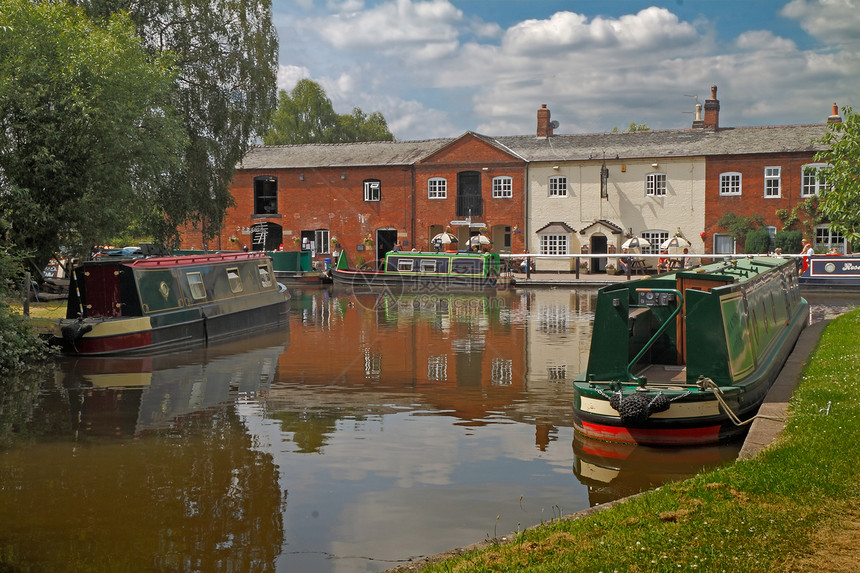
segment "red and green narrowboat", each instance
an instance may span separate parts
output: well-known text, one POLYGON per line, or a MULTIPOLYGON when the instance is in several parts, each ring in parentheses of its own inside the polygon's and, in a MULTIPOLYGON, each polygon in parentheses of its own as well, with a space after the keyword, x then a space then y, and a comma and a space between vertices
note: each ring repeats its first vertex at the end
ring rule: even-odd
POLYGON ((286 288, 275 280, 271 259, 262 253, 240 253, 193 255, 110 261, 106 260, 88 262, 74 269, 71 281, 66 318, 56 323, 53 339, 65 353, 81 355, 129 355, 192 346, 258 331, 266 327, 287 323, 290 297, 286 288))
POLYGON ((782 368, 809 316, 808 303, 800 296, 795 261, 776 258, 760 257, 721 262, 604 287, 598 293, 588 367, 574 382, 574 428, 585 437, 606 441, 655 445, 685 445, 715 443, 743 434, 782 368))
POLYGON ((402 287, 414 291, 432 290, 438 292, 449 290, 472 290, 493 289, 509 286, 510 279, 501 275, 501 262, 498 254, 489 252, 461 251, 431 252, 421 252, 389 251, 383 260, 381 270, 349 269, 345 254, 341 255, 335 267, 330 272, 335 285, 347 285, 353 287, 402 287))

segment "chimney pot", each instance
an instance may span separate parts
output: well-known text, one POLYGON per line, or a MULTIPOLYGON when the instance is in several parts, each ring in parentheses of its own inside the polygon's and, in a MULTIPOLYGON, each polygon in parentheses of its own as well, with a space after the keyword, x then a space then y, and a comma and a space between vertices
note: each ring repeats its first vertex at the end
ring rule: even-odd
POLYGON ((832 110, 832 115, 828 118, 827 123, 842 123, 842 119, 839 115, 838 106, 834 102, 832 110))

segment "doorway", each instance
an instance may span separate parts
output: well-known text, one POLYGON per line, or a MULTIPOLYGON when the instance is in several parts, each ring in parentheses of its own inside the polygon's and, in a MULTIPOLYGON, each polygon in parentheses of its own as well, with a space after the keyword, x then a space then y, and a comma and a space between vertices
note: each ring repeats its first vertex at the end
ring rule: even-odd
POLYGON ((392 250, 397 240, 397 229, 379 229, 376 234, 377 256, 377 260, 383 260, 386 253, 392 250))
MULTIPOLYGON (((608 247, 607 236, 600 234, 591 235, 590 242, 590 249, 592 254, 606 254, 608 251, 608 247)), ((591 272, 605 272, 607 261, 607 257, 591 258, 591 272)))

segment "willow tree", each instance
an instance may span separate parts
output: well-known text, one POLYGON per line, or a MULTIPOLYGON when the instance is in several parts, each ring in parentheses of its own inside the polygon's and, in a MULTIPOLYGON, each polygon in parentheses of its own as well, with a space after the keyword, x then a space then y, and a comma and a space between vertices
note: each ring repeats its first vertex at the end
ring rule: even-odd
POLYGON ((839 233, 851 243, 856 245, 860 240, 860 114, 855 114, 850 107, 842 107, 844 118, 842 123, 829 123, 827 132, 820 140, 828 149, 816 153, 815 161, 827 163, 826 167, 819 170, 819 175, 826 185, 820 197, 819 210, 829 220, 831 228, 839 233))
POLYGON ((118 14, 96 25, 81 10, 62 3, 34 3, 27 0, 0 0, 0 217, 8 226, 0 242, 32 255, 39 268, 63 246, 84 254, 94 243, 126 227, 130 218, 141 217, 165 187, 165 174, 180 167, 177 158, 188 143, 172 108, 171 97, 175 80, 168 58, 154 57, 144 51, 130 19, 118 14))
POLYGON ((160 205, 153 205, 147 224, 161 240, 176 239, 176 228, 187 222, 201 226, 205 240, 216 235, 221 228, 225 211, 234 203, 228 187, 238 163, 251 145, 262 137, 276 103, 276 86, 278 41, 272 21, 271 0, 79 0, 91 14, 103 17, 121 10, 126 10, 137 24, 137 33, 152 54, 172 53, 177 76, 173 96, 174 105, 182 115, 189 144, 183 154, 184 163, 181 169, 170 172, 172 192, 160 205))

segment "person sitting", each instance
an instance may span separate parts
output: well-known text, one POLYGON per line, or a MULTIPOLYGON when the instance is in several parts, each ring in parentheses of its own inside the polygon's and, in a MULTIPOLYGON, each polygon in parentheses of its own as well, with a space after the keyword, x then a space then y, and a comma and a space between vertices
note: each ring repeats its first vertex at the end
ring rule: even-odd
MULTIPOLYGON (((668 271, 669 261, 668 257, 663 257, 661 256, 658 260, 658 272, 662 273, 668 271)), ((661 250, 660 253, 662 255, 666 255, 669 253, 665 250, 661 250)))
POLYGON ((627 275, 631 263, 631 259, 628 255, 628 249, 623 247, 622 252, 624 256, 618 259, 619 268, 623 274, 627 275))
POLYGON ((692 262, 692 257, 690 256, 689 249, 684 247, 683 252, 684 256, 683 261, 683 268, 685 269, 693 267, 692 262))

